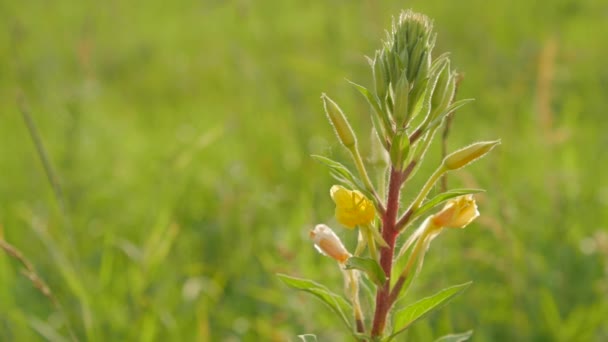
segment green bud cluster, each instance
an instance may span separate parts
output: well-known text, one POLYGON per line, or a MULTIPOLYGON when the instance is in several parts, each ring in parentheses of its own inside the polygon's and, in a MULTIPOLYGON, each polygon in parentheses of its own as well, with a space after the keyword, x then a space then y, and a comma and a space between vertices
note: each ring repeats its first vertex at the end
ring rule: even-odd
POLYGON ((392 28, 383 44, 381 49, 376 51, 373 59, 369 59, 374 79, 374 94, 367 96, 375 112, 374 122, 379 133, 381 140, 389 152, 394 163, 401 166, 406 165, 410 143, 404 144, 404 136, 409 136, 413 147, 418 137, 423 137, 419 140, 433 139, 434 131, 448 114, 463 103, 453 103, 456 86, 456 74, 451 68, 448 55, 444 54, 433 60, 432 53, 435 42, 432 23, 428 17, 411 11, 404 11, 393 23, 392 28), (392 145, 398 142, 398 147, 392 145), (411 138, 416 133, 416 138, 411 138))

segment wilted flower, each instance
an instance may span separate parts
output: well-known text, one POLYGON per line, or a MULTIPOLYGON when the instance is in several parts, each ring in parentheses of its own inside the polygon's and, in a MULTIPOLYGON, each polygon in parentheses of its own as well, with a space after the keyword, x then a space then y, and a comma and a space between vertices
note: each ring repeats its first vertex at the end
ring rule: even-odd
POLYGON ((358 225, 365 225, 371 223, 375 216, 375 209, 372 201, 365 197, 360 191, 354 190, 349 190, 339 185, 334 185, 330 190, 330 194, 336 206, 335 213, 336 219, 344 226, 351 229, 358 225))
POLYGON ((432 223, 435 227, 457 228, 463 228, 466 226, 479 216, 476 203, 473 195, 469 194, 470 195, 460 196, 447 202, 447 203, 441 211, 431 217, 432 223))
POLYGON ((317 224, 314 229, 310 231, 310 236, 314 243, 316 249, 322 254, 330 257, 343 264, 351 255, 346 249, 337 235, 327 226, 323 224, 317 224))

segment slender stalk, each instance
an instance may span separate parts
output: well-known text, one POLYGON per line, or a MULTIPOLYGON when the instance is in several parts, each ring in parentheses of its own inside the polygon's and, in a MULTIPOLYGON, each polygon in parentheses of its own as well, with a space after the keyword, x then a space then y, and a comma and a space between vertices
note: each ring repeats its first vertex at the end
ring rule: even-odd
POLYGON ((67 217, 66 203, 62 188, 58 178, 55 173, 39 133, 34 122, 24 97, 21 94, 18 98, 18 103, 22 116, 27 127, 35 147, 44 169, 46 175, 62 213, 67 217))
POLYGON ((53 193, 61 214, 63 217, 65 227, 67 231, 64 235, 66 236, 69 247, 74 248, 75 244, 73 237, 73 227, 71 218, 69 214, 66 198, 64 194, 62 186, 49 157, 49 155, 43 143, 32 116, 24 95, 19 94, 17 100, 22 116, 35 147, 37 153, 43 166, 48 181, 52 187, 53 193))
POLYGON ((53 306, 63 317, 68 334, 71 341, 78 341, 70 323, 67 314, 60 303, 44 280, 39 276, 31 262, 24 256, 22 252, 12 245, 7 242, 0 236, 0 249, 4 251, 6 254, 20 262, 24 268, 22 274, 31 281, 35 288, 50 301, 53 306))
POLYGON ((398 234, 396 227, 396 221, 398 213, 400 192, 402 183, 403 173, 391 167, 386 211, 382 218, 383 223, 382 230, 382 235, 388 246, 380 249, 380 264, 387 278, 387 280, 383 286, 378 288, 376 296, 376 305, 372 327, 371 336, 376 338, 382 336, 386 323, 387 316, 391 306, 390 299, 390 279, 392 268, 396 238, 398 234))
POLYGON ((356 331, 359 333, 365 333, 364 318, 359 299, 359 294, 358 281, 357 277, 356 270, 347 270, 347 276, 351 293, 351 302, 352 302, 355 319, 356 327, 356 331))
POLYGON ((417 259, 420 252, 423 248, 425 244, 425 240, 427 236, 426 231, 420 237, 416 244, 402 273, 401 273, 390 294, 390 301, 392 305, 395 302, 399 295, 403 286, 408 278, 410 274, 411 269, 417 259))

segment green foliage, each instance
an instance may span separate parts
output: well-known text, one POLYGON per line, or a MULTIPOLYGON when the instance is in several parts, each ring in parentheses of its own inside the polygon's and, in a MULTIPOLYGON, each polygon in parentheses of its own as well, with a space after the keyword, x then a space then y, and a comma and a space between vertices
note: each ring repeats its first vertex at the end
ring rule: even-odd
POLYGON ((373 283, 379 286, 383 285, 386 281, 386 277, 382 269, 376 260, 369 258, 356 257, 352 257, 347 260, 345 265, 345 269, 356 269, 364 272, 369 278, 373 283))
POLYGON ((310 280, 293 277, 282 274, 278 274, 279 279, 288 286, 295 289, 307 292, 316 297, 330 307, 330 309, 340 317, 350 331, 352 323, 350 323, 349 314, 352 309, 350 305, 344 298, 332 292, 324 286, 310 280))
POLYGON ((455 297, 463 293, 473 282, 468 282, 463 284, 454 286, 444 289, 433 295, 422 299, 395 312, 394 317, 394 332, 391 338, 393 338, 408 328, 412 324, 423 317, 440 308, 455 297))

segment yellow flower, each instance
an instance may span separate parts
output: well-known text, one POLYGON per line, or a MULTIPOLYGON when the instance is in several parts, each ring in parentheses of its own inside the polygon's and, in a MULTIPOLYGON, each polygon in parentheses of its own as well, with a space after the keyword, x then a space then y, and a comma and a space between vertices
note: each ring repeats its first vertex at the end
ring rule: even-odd
POLYGON ((447 202, 447 203, 441 211, 431 217, 432 223, 435 227, 458 228, 463 228, 466 226, 479 216, 476 203, 473 195, 469 194, 470 195, 460 196, 447 202))
POLYGON ((375 209, 373 203, 360 192, 356 190, 349 190, 339 185, 334 185, 330 190, 330 194, 336 206, 335 213, 336 219, 344 226, 351 229, 358 225, 365 225, 371 223, 375 216, 375 209))
POLYGON ((310 231, 310 236, 314 243, 317 250, 322 254, 330 257, 336 260, 340 263, 345 263, 347 259, 351 257, 351 254, 346 249, 339 238, 337 236, 329 227, 323 224, 318 224, 314 229, 310 231))

